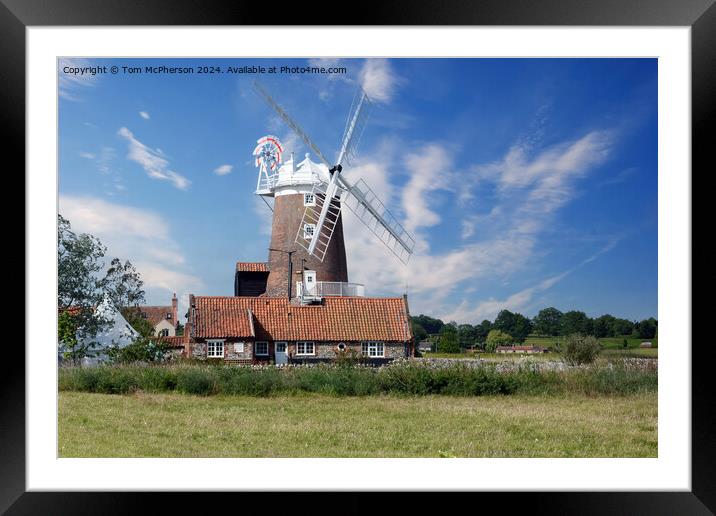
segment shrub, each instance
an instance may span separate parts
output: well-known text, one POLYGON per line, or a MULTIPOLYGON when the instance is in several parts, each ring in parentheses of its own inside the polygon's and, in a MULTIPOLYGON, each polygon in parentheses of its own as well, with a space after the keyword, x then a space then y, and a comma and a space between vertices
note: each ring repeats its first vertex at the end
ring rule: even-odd
POLYGON ((216 390, 216 383, 214 374, 210 369, 205 367, 201 368, 195 367, 184 368, 179 372, 176 386, 177 390, 188 394, 205 395, 213 394, 216 390))
POLYGON ((566 336, 563 342, 558 342, 557 352, 560 353, 564 361, 571 365, 591 364, 595 360, 601 350, 599 340, 592 336, 575 333, 566 336))
POLYGON ((513 337, 507 333, 500 330, 492 329, 488 334, 486 340, 485 351, 490 352, 494 352, 497 347, 507 345, 513 342, 513 337))
POLYGON ((332 364, 278 368, 266 366, 186 365, 151 365, 143 364, 104 366, 87 368, 63 367, 59 368, 59 390, 64 391, 78 391, 117 394, 128 393, 138 389, 155 392, 175 391, 197 395, 227 394, 234 395, 269 396, 278 393, 313 392, 336 395, 356 396, 373 394, 422 395, 436 394, 465 396, 521 393, 528 394, 561 394, 567 392, 576 392, 592 395, 600 394, 623 395, 639 392, 651 392, 657 390, 657 373, 655 368, 640 367, 632 361, 601 362, 590 366, 560 370, 545 370, 536 362, 504 365, 485 363, 474 365, 453 362, 441 363, 423 363, 404 360, 382 368, 362 367, 343 367, 332 364))

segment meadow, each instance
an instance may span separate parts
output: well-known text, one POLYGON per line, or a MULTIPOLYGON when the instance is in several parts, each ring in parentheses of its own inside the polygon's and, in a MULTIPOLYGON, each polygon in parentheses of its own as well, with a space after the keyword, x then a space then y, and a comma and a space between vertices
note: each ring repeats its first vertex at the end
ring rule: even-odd
POLYGON ((533 364, 489 363, 469 367, 465 361, 436 364, 426 361, 378 368, 332 365, 278 368, 269 366, 247 367, 193 364, 103 366, 91 368, 59 368, 59 457, 655 457, 657 453, 657 371, 653 368, 634 368, 625 360, 601 361, 597 365, 561 370, 541 370, 533 364))
POLYGON ((150 393, 139 391, 127 396, 77 392, 59 392, 59 457, 657 457, 657 392, 647 392, 625 396, 593 396, 578 394, 545 396, 523 395, 490 395, 475 397, 434 395, 422 396, 381 395, 358 397, 347 397, 310 393, 262 397, 221 395, 206 397, 172 393, 150 393))

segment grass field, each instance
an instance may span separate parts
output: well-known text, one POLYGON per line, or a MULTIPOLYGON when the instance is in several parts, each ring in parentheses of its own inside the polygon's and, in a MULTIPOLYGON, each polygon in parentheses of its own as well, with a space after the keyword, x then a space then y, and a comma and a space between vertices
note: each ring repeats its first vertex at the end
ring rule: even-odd
POLYGON ((406 397, 387 396, 341 397, 313 394, 263 397, 229 396, 198 397, 180 394, 152 394, 114 395, 76 392, 59 392, 59 457, 657 457, 657 392, 650 392, 625 396, 530 396, 522 395, 466 397, 438 396, 406 397))

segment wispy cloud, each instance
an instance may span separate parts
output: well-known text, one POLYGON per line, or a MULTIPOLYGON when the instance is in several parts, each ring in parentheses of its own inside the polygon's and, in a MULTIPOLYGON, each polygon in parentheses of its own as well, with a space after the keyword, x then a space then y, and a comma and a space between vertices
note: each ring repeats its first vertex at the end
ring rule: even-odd
POLYGON ((140 111, 139 113, 140 117, 146 120, 148 120, 150 119, 150 115, 145 111, 140 111))
POLYGON ((364 90, 373 101, 384 103, 390 102, 397 87, 403 81, 394 71, 388 59, 368 58, 365 62, 359 74, 359 80, 361 85, 364 90))
POLYGON ((614 176, 601 182, 599 185, 602 186, 606 186, 624 183, 636 173, 638 169, 634 167, 624 169, 614 176))
POLYGON ((231 173, 233 166, 229 164, 224 164, 214 169, 213 172, 217 175, 222 176, 231 173))
POLYGON ((58 92, 60 97, 72 101, 80 101, 82 92, 97 85, 100 76, 92 73, 96 66, 90 61, 86 59, 76 58, 60 58, 58 62, 58 92), (68 68, 68 72, 62 71, 68 68), (74 72, 73 74, 69 70, 74 72))
POLYGON ((152 304, 168 304, 172 293, 176 291, 183 308, 181 313, 185 313, 189 293, 199 291, 204 285, 201 279, 186 269, 186 261, 179 244, 174 238, 169 224, 161 215, 149 210, 136 208, 106 201, 95 197, 85 197, 61 195, 59 201, 59 211, 62 216, 69 220, 74 231, 89 233, 99 238, 108 249, 108 261, 113 257, 131 261, 140 273, 147 292, 147 303, 152 304))
MULTIPOLYGON (((503 159, 493 163, 472 165, 459 170, 451 160, 452 150, 439 143, 428 143, 406 154, 404 161, 408 181, 401 191, 398 205, 389 196, 382 198, 387 206, 403 218, 405 227, 416 236, 416 250, 407 267, 402 266, 351 214, 345 217, 348 256, 352 280, 377 286, 377 293, 397 293, 407 288, 412 293, 420 293, 426 306, 415 305, 416 310, 426 310, 431 313, 454 313, 456 308, 442 303, 460 287, 480 279, 506 278, 534 263, 537 244, 558 210, 577 196, 576 182, 608 158, 614 135, 603 131, 593 131, 572 141, 564 142, 535 152, 522 142, 509 149, 503 159), (427 228, 433 228, 443 222, 440 210, 462 205, 465 211, 458 231, 464 242, 458 249, 435 253, 430 250, 427 228), (461 202, 466 189, 473 191, 490 210, 482 213, 476 213, 461 202), (444 191, 447 198, 444 206, 435 205, 438 191, 444 191), (481 191, 489 186, 490 196, 481 191)), ((375 172, 368 184, 384 182, 389 193, 393 191, 388 175, 389 171, 381 162, 365 163, 361 165, 375 172)), ((527 293, 509 300, 513 305, 527 293)))
POLYGON ((581 267, 592 262, 602 255, 613 249, 618 243, 619 239, 614 239, 598 251, 582 261, 576 266, 559 274, 547 278, 534 285, 514 293, 504 299, 491 298, 474 304, 464 299, 455 309, 440 315, 445 320, 468 321, 475 323, 487 319, 493 320, 499 312, 504 309, 517 312, 524 312, 530 308, 536 295, 548 290, 581 267))
POLYGON ((107 146, 101 146, 98 152, 89 152, 83 151, 79 153, 80 157, 94 162, 97 169, 103 176, 107 176, 105 185, 108 189, 108 194, 113 196, 116 191, 122 191, 127 190, 121 175, 113 165, 116 153, 114 148, 107 146))
POLYGON ((125 127, 121 127, 117 133, 128 141, 128 159, 137 163, 142 166, 149 177, 154 179, 170 181, 177 189, 186 190, 191 183, 188 179, 170 169, 170 164, 163 152, 159 149, 152 149, 135 138, 132 132, 125 127))

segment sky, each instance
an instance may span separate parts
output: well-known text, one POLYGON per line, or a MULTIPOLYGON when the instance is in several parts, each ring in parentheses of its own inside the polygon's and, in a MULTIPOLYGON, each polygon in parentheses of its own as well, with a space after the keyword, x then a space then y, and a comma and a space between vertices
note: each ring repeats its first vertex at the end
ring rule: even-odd
POLYGON ((258 138, 273 133, 301 160, 308 149, 251 89, 256 78, 304 129, 327 157, 336 157, 352 101, 359 85, 368 93, 373 106, 353 164, 342 172, 350 180, 364 179, 416 240, 415 251, 406 267, 346 210, 344 215, 349 281, 363 283, 369 296, 399 296, 407 292, 411 312, 474 325, 506 309, 532 317, 544 307, 583 311, 593 318, 606 313, 633 320, 657 316, 657 59, 68 59, 59 59, 59 210, 75 231, 95 234, 108 248, 107 257, 132 261, 145 283, 147 304, 169 305, 173 291, 180 297, 180 312, 185 313, 189 294, 232 296, 235 261, 267 261, 272 212, 255 193, 257 173, 251 154, 258 138), (281 67, 345 68, 340 73, 281 73, 281 67), (192 67, 193 73, 146 72, 145 66, 192 67), (70 71, 105 66, 94 74, 70 71), (252 73, 252 66, 265 68, 265 73, 252 73), (203 67, 222 72, 198 73, 203 67))

